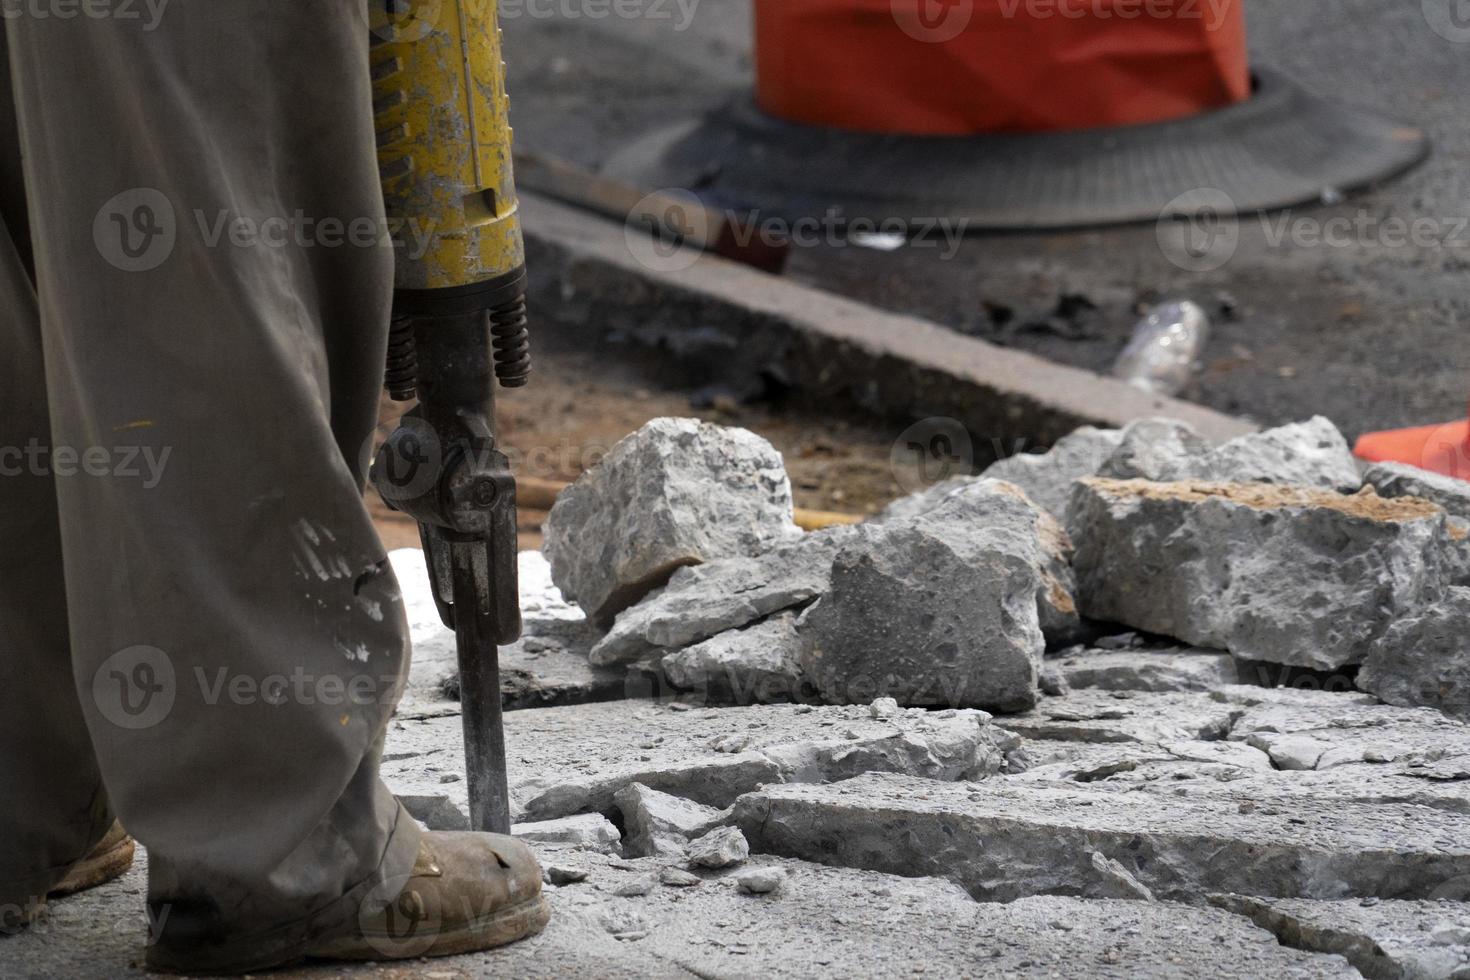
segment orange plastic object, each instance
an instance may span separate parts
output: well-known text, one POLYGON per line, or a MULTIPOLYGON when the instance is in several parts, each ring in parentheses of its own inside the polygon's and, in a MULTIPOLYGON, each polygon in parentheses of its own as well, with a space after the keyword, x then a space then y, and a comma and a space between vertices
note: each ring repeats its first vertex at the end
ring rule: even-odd
POLYGON ((1470 480, 1470 421, 1463 420, 1442 424, 1370 433, 1361 436, 1354 447, 1355 456, 1372 462, 1400 462, 1464 480, 1470 480))
POLYGON ((1155 122, 1188 116, 1245 99, 1250 89, 1242 0, 756 0, 756 99, 763 111, 788 121, 870 131, 910 134, 959 135, 989 132, 1059 130, 1155 122))

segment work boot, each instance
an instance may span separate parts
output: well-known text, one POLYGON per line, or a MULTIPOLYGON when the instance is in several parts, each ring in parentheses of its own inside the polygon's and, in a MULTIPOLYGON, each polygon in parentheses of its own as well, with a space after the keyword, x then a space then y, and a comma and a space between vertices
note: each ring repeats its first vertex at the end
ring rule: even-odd
POLYGON ((135 850, 135 842, 127 834, 119 822, 115 821, 108 832, 84 858, 71 867, 65 877, 49 891, 49 898, 61 897, 94 887, 121 876, 132 866, 135 850))
POLYGON ((136 845, 116 820, 110 829, 85 857, 72 866, 62 880, 52 888, 45 897, 34 897, 20 906, 0 907, 0 935, 28 925, 45 909, 47 899, 62 897, 103 884, 124 874, 131 866, 136 845))
POLYGON ((365 902, 353 932, 326 942, 310 951, 310 957, 358 960, 395 960, 476 952, 503 945, 541 931, 551 914, 543 895, 540 867, 528 846, 505 835, 467 832, 426 832, 421 839, 416 862, 406 881, 388 882, 375 891, 390 902, 365 902), (389 886, 403 882, 395 897, 389 886))

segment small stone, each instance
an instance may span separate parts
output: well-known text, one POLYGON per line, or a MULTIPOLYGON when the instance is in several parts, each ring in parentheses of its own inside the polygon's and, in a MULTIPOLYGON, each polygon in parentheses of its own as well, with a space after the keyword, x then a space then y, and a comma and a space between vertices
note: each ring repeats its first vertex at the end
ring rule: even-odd
POLYGON ((697 875, 689 871, 675 867, 665 867, 660 871, 659 878, 663 885, 679 888, 692 887, 701 884, 702 879, 697 875))
POLYGON ((557 886, 564 886, 586 880, 589 874, 587 869, 575 866, 559 864, 549 864, 544 867, 543 874, 543 880, 549 884, 557 886))
POLYGON ((766 865, 746 869, 735 875, 738 891, 749 894, 768 894, 778 891, 787 879, 786 869, 776 866, 766 865))
POLYGON ((1041 692, 1050 697, 1060 697, 1066 695, 1071 689, 1064 670, 1055 664, 1044 663, 1041 667, 1038 674, 1038 687, 1041 692))
POLYGON ((637 877, 621 884, 614 889, 613 894, 620 897, 636 897, 645 896, 651 893, 657 885, 659 880, 655 875, 650 874, 637 877))
POLYGON ((875 699, 868 707, 869 715, 875 719, 886 720, 892 718, 897 714, 899 707, 896 700, 888 697, 875 699))
POLYGON ((750 852, 748 843, 743 833, 735 827, 720 827, 691 842, 688 849, 688 859, 691 866, 714 869, 730 867, 746 860, 750 852))

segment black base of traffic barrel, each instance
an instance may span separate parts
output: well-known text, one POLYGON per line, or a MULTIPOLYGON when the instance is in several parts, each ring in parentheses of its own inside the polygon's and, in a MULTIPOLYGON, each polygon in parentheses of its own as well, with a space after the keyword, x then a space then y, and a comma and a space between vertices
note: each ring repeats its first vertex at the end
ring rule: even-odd
POLYGON ((763 114, 745 97, 706 116, 650 132, 617 152, 603 170, 606 175, 647 189, 688 188, 707 200, 793 219, 963 219, 968 230, 1057 230, 1150 221, 1203 206, 1246 213, 1327 199, 1393 177, 1423 160, 1430 148, 1423 131, 1310 94, 1279 74, 1263 71, 1255 74, 1252 98, 1226 108, 1171 122, 1091 130, 961 137, 878 134, 792 124, 763 114))

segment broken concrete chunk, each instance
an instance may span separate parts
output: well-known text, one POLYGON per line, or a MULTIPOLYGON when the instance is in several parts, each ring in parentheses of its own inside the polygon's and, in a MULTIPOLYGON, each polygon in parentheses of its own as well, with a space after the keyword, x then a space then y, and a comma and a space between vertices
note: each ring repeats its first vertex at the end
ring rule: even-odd
POLYGON ((1179 648, 1144 650, 1108 650, 1079 647, 1063 651, 1054 659, 1049 658, 1046 664, 1057 671, 1064 684, 1070 689, 1098 689, 1149 692, 1188 691, 1208 691, 1238 681, 1238 663, 1230 654, 1194 648, 1179 648))
POLYGON ((1235 895, 1219 895, 1210 897, 1211 904, 1251 919, 1255 924, 1275 934, 1283 946, 1306 951, 1342 955, 1368 980, 1448 980, 1465 976, 1470 967, 1470 913, 1463 904, 1431 901, 1323 901, 1283 898, 1269 899, 1235 895), (1444 934, 1447 942, 1438 942, 1436 928, 1445 924, 1446 917, 1461 923, 1457 932, 1444 934))
POLYGON ((798 701, 810 697, 812 693, 799 664, 800 643, 795 626, 795 613, 783 612, 743 629, 726 631, 694 645, 664 656, 658 663, 669 683, 677 689, 695 692, 694 700, 706 703, 744 704, 798 701))
POLYGON ((684 869, 670 866, 660 870, 660 882, 667 886, 677 888, 685 888, 697 886, 703 881, 700 877, 684 869))
POLYGON ((594 664, 607 665, 632 662, 661 650, 676 650, 732 629, 746 626, 779 611, 801 607, 827 591, 833 557, 845 543, 870 531, 862 526, 837 526, 812 533, 757 557, 728 558, 677 570, 665 588, 620 614, 606 636, 593 647, 589 657, 594 664))
POLYGON ((1095 475, 1122 443, 1123 431, 1114 429, 1103 429, 1087 426, 1078 429, 1061 439, 1049 450, 1040 454, 1020 453, 998 461, 984 471, 983 476, 1009 482, 1018 486, 1035 502, 1059 520, 1064 518, 1072 483, 1081 478, 1095 475))
POLYGON ((571 865, 551 863, 544 866, 543 873, 543 882, 560 887, 580 882, 585 881, 590 873, 586 868, 571 865))
POLYGON ((688 860, 691 866, 712 869, 723 869, 742 862, 749 857, 750 849, 744 833, 734 827, 719 827, 690 842, 688 849, 688 860))
POLYGON ((793 520, 791 488, 780 454, 766 440, 748 431, 678 417, 653 419, 615 445, 601 461, 560 494, 544 525, 545 549, 555 583, 599 625, 609 625, 616 614, 666 582, 676 568, 733 556, 759 554, 801 535, 793 520))
POLYGON ((741 797, 734 816, 756 850, 838 865, 914 875, 943 875, 962 884, 977 900, 1006 902, 1031 895, 1066 893, 1091 898, 1117 886, 1092 870, 1092 852, 1116 862, 1157 897, 1199 903, 1211 892, 1318 898, 1380 896, 1427 897, 1470 871, 1470 848, 1460 815, 1411 806, 1297 799, 1291 807, 1243 813, 1235 800, 1106 790, 1081 786, 1055 787, 997 778, 976 784, 942 783, 883 774, 871 774, 836 784, 773 786, 741 797))
POLYGON ((1157 481, 1173 480, 1189 465, 1189 461, 1201 457, 1210 450, 1210 445, 1187 423, 1167 418, 1149 418, 1133 421, 1121 431, 1118 446, 1096 471, 1096 476, 1120 480, 1139 479, 1157 481))
POLYGON ((1045 643, 1037 616, 1038 573, 1031 563, 1001 547, 985 547, 982 528, 942 526, 923 520, 879 528, 840 551, 833 564, 831 591, 799 620, 803 670, 824 699, 836 703, 867 703, 877 696, 891 696, 904 705, 976 706, 1005 711, 1023 710, 1035 703, 1037 673, 1045 643))
POLYGON ((1073 545, 1061 524, 1011 483, 982 478, 949 493, 909 523, 929 529, 967 552, 1001 551, 1022 559, 1034 567, 1040 580, 1037 596, 1038 620, 1046 638, 1053 643, 1067 642, 1080 626, 1075 597, 1075 582, 1071 566, 1073 545))
POLYGON ((658 887, 659 879, 655 874, 649 873, 619 884, 613 890, 613 894, 620 897, 640 897, 648 895, 658 887))
POLYGON ((1364 482, 1375 487, 1381 497, 1415 497, 1436 503, 1453 517, 1470 522, 1470 482, 1400 463, 1374 463, 1364 474, 1364 482))
POLYGON ((1448 589, 1444 598, 1395 622, 1371 649, 1357 678, 1357 685, 1392 705, 1433 707, 1458 717, 1470 717, 1470 587, 1448 589))
POLYGON ((879 694, 909 705, 977 706, 1019 711, 1035 703, 1040 635, 1046 630, 1060 639, 1078 626, 1069 558, 1070 542, 1059 525, 1012 484, 982 478, 955 488, 918 515, 876 527, 850 541, 833 560, 831 590, 798 621, 804 671, 827 701, 860 702, 879 694))
POLYGON ((621 838, 615 826, 599 814, 587 813, 553 819, 515 824, 512 828, 512 835, 530 843, 564 845, 615 854, 618 850, 621 838))
POLYGON ((1116 479, 1142 479, 1158 482, 1190 481, 1249 482, 1306 486, 1349 491, 1357 489, 1363 481, 1344 437, 1330 420, 1318 415, 1309 420, 1238 437, 1213 449, 1192 428, 1181 422, 1165 419, 1142 419, 1125 427, 1118 450, 1096 471, 1098 476, 1116 479))
POLYGON ((1159 483, 1091 478, 1076 485, 1069 517, 1082 614, 1232 652, 1243 658, 1329 670, 1361 662, 1394 619, 1415 614, 1445 589, 1448 527, 1441 508, 1409 497, 1385 501, 1369 489, 1351 497, 1324 490, 1261 484, 1159 483))
POLYGON ((658 856, 683 859, 688 839, 702 835, 720 823, 725 816, 721 811, 689 800, 656 791, 635 782, 618 791, 612 798, 622 815, 626 834, 624 849, 629 856, 640 857, 658 856))

